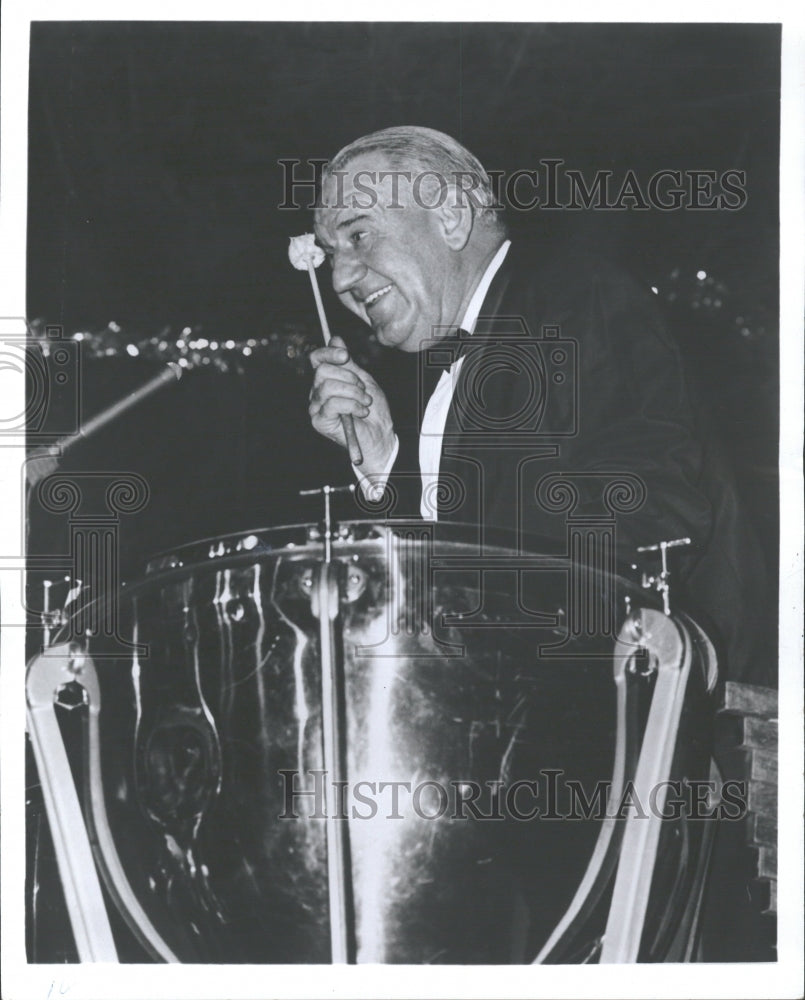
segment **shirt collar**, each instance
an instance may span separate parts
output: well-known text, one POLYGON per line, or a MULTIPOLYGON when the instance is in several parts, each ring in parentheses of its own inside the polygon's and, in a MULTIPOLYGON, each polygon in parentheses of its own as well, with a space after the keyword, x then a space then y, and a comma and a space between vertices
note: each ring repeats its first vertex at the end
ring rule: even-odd
POLYGON ((488 265, 471 299, 460 326, 463 330, 473 334, 486 295, 493 280, 504 260, 512 241, 506 239, 488 265))

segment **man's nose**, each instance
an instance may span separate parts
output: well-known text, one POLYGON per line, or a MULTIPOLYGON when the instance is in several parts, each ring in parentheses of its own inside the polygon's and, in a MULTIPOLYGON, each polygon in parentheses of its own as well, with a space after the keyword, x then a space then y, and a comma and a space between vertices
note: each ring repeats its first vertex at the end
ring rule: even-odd
POLYGON ((334 253, 332 258, 333 270, 333 275, 332 279, 334 291, 338 294, 343 294, 351 289, 364 278, 368 269, 366 265, 355 256, 353 252, 339 250, 334 253))

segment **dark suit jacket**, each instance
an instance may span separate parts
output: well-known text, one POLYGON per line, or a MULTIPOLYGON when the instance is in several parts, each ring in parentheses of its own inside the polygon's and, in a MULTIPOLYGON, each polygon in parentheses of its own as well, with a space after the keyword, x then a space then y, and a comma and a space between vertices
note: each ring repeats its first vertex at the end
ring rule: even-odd
MULTIPOLYGON (((684 381, 678 350, 664 328, 654 295, 611 262, 574 250, 541 259, 513 243, 485 298, 475 333, 463 348, 464 356, 445 429, 441 455, 439 523, 461 522, 494 530, 512 546, 528 547, 528 536, 540 536, 540 547, 563 553, 568 544, 568 523, 613 524, 620 563, 642 562, 636 547, 689 536, 691 548, 672 554, 676 594, 715 639, 730 678, 768 682, 771 666, 758 659, 763 597, 763 559, 729 473, 707 435, 684 381)), ((390 482, 398 497, 392 515, 418 516, 420 485, 415 435, 402 430, 400 451, 390 482)), ((419 355, 421 372, 427 372, 435 359, 432 348, 419 355)))

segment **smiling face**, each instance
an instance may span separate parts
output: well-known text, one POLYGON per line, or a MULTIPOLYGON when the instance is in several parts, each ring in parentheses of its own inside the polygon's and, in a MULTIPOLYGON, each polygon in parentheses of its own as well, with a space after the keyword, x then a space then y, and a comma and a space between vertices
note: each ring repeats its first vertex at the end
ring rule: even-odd
POLYGON ((424 186, 416 204, 410 183, 401 177, 378 179, 379 172, 393 170, 385 156, 379 153, 368 153, 351 160, 342 176, 326 179, 322 192, 323 207, 316 210, 315 227, 317 239, 332 264, 333 286, 343 304, 372 327, 381 343, 409 352, 419 350, 423 341, 443 335, 445 327, 459 323, 471 291, 466 260, 462 259, 463 244, 455 239, 449 213, 426 205, 439 202, 438 189, 435 196, 424 186))

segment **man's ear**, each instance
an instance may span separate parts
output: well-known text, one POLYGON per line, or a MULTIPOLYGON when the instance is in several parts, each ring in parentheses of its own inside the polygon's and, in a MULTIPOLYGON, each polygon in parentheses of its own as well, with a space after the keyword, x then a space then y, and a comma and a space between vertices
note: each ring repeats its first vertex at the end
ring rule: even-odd
POLYGON ((455 184, 447 184, 445 196, 437 210, 445 241, 451 249, 458 252, 464 249, 470 237, 474 222, 474 216, 472 207, 466 193, 455 184))

